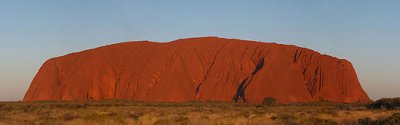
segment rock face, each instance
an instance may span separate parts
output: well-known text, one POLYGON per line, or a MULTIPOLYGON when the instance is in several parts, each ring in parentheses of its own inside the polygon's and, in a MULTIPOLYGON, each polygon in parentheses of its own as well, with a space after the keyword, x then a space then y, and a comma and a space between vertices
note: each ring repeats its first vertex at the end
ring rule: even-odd
POLYGON ((110 45, 50 59, 44 63, 33 80, 25 96, 23 101, 52 100, 96 100, 120 98, 135 100, 139 101, 156 102, 164 101, 169 102, 177 102, 197 100, 202 101, 214 100, 231 101, 241 101, 260 104, 265 97, 274 97, 279 103, 304 102, 313 102, 318 101, 322 98, 334 102, 370 102, 369 98, 360 85, 355 71, 352 64, 348 61, 321 54, 309 49, 288 45, 212 37, 203 37, 178 40, 166 43, 160 43, 145 41, 129 42, 110 45))

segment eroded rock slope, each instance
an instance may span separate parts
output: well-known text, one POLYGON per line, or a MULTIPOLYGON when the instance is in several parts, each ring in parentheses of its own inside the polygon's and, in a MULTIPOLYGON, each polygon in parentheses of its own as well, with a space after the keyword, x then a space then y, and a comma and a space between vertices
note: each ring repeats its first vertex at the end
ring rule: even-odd
POLYGON ((127 42, 105 46, 50 59, 44 63, 33 80, 29 89, 24 97, 24 101, 47 100, 96 100, 120 98, 142 101, 157 101, 177 102, 197 100, 204 101, 212 100, 233 101, 241 101, 255 103, 261 103, 265 97, 274 97, 281 103, 317 101, 321 98, 335 102, 368 102, 369 98, 360 85, 355 70, 349 61, 321 54, 312 50, 288 45, 212 37, 203 37, 178 40, 166 43, 161 43, 145 41, 127 42))

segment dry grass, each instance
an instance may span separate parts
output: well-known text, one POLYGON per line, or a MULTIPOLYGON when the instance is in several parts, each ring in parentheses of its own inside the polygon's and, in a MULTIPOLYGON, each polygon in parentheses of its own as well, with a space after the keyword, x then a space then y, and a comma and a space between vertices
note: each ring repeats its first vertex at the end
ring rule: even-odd
POLYGON ((249 104, 237 104, 218 102, 198 103, 200 102, 172 103, 149 103, 135 102, 120 100, 110 100, 112 101, 90 102, 51 102, 53 101, 28 103, 20 102, 8 102, 0 103, 0 125, 5 124, 19 124, 58 125, 84 125, 88 124, 93 125, 108 125, 143 124, 172 125, 179 124, 183 125, 188 124, 193 125, 216 124, 231 124, 235 125, 246 124, 252 124, 257 125, 261 124, 274 125, 319 124, 333 125, 336 124, 358 124, 359 119, 369 118, 375 120, 386 118, 395 113, 399 113, 400 110, 368 110, 360 105, 294 105, 284 105, 268 107, 249 104))

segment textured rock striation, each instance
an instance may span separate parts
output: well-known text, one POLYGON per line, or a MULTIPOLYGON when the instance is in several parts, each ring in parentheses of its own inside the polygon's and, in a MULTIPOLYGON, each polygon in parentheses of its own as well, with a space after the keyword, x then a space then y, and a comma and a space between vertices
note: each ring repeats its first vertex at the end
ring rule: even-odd
POLYGON ((23 101, 52 100, 96 100, 121 98, 139 101, 154 102, 179 102, 196 100, 201 101, 219 100, 224 101, 240 101, 260 104, 265 97, 273 97, 282 103, 303 102, 313 102, 318 101, 322 98, 334 102, 370 102, 369 98, 360 85, 355 71, 351 63, 343 59, 339 59, 304 48, 288 45, 212 37, 197 38, 181 39, 166 43, 161 43, 145 41, 129 42, 114 44, 50 59, 45 62, 33 80, 25 96, 23 101))

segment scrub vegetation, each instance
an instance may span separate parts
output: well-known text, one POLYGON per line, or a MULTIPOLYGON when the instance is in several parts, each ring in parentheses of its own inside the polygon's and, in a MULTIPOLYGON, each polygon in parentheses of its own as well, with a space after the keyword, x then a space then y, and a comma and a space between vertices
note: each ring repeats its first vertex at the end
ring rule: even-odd
MULTIPOLYGON (((99 101, 77 102, 44 101, 34 102, 4 102, 0 103, 0 125, 16 124, 39 125, 84 125, 88 124, 99 125, 105 124, 110 125, 141 124, 172 125, 184 125, 188 124, 192 125, 215 124, 249 124, 258 125, 258 124, 277 125, 367 125, 400 124, 400 109, 391 107, 398 104, 390 104, 387 108, 380 106, 382 99, 366 105, 358 104, 337 104, 326 102, 289 104, 291 105, 276 104, 275 99, 267 97, 261 105, 242 103, 231 103, 215 101, 207 102, 196 102, 196 101, 180 103, 153 103, 137 102, 125 100, 113 100, 99 101), (371 108, 373 107, 381 107, 379 108, 371 108)), ((398 103, 395 101, 383 101, 385 102, 398 103)))

